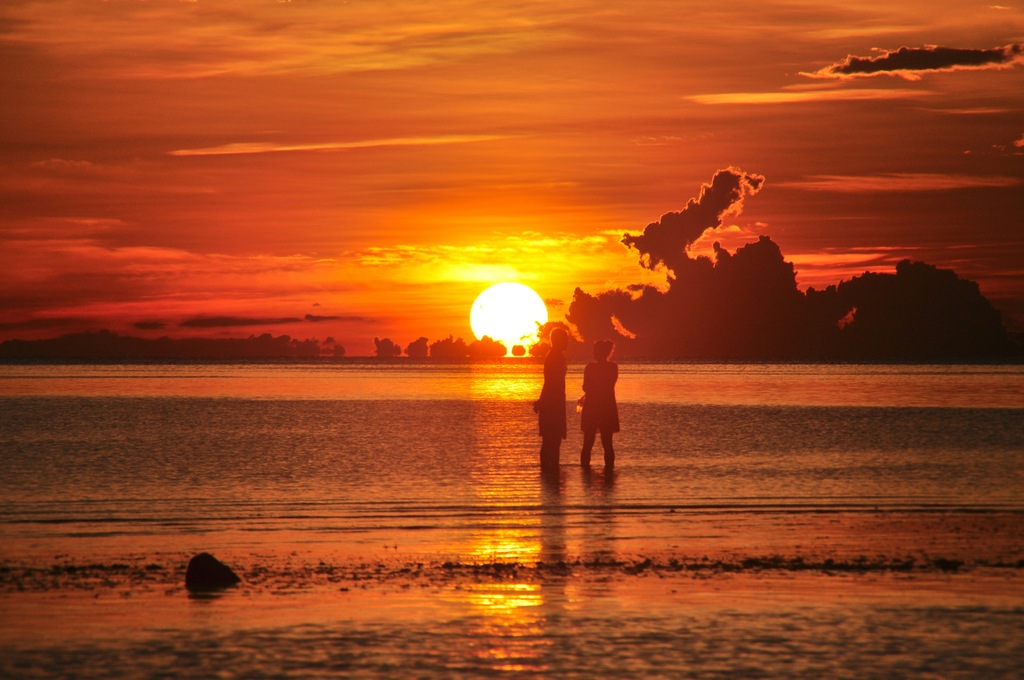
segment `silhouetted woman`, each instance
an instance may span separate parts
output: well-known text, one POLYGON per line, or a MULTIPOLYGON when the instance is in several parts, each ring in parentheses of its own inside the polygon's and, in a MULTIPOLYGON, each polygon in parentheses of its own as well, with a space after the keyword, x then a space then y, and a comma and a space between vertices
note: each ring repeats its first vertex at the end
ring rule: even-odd
POLYGON ((597 432, 600 431, 603 448, 606 471, 613 468, 615 458, 612 440, 613 434, 620 431, 615 391, 618 374, 618 367, 616 363, 609 361, 614 345, 609 339, 595 342, 593 350, 594 361, 588 364, 584 370, 583 388, 584 394, 581 418, 581 427, 584 437, 581 459, 582 467, 589 467, 597 432))
POLYGON ((540 454, 542 471, 555 471, 559 468, 560 445, 567 435, 566 400, 565 382, 566 370, 566 362, 564 352, 568 344, 568 334, 564 329, 556 328, 551 331, 549 340, 551 348, 544 361, 544 381, 541 394, 534 406, 534 410, 539 416, 539 431, 542 438, 542 445, 540 454))

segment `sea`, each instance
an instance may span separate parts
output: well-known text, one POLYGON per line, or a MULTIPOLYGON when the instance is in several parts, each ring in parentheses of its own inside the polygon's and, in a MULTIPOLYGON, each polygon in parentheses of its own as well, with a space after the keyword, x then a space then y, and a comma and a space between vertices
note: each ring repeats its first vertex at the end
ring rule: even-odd
POLYGON ((590 470, 579 467, 581 435, 573 405, 581 390, 583 364, 570 365, 567 380, 569 430, 557 475, 541 475, 534 399, 540 394, 542 367, 532 359, 487 364, 389 362, 0 365, 0 577, 0 677, 1019 677, 1024 644, 1024 431, 1024 365, 621 363, 617 393, 622 429, 615 437, 616 467, 605 471, 598 441, 590 470), (195 597, 177 584, 185 558, 208 551, 244 571, 242 585, 211 597, 195 597), (123 575, 135 565, 150 575, 135 581, 123 575))

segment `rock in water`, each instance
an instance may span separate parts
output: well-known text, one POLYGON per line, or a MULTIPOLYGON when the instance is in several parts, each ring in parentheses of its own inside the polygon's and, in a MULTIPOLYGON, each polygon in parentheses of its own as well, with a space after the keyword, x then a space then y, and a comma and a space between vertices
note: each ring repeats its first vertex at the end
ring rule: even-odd
POLYGON ((202 553, 193 557, 188 564, 185 580, 186 588, 193 590, 208 590, 222 588, 235 585, 241 581, 240 577, 229 567, 208 553, 202 553))

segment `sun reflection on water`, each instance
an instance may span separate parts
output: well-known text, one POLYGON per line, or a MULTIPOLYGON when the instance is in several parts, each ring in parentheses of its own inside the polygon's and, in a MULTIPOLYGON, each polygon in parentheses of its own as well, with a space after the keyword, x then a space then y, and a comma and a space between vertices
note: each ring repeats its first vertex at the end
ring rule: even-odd
POLYGON ((533 612, 526 612, 518 611, 524 608, 540 606, 544 604, 543 595, 540 584, 519 582, 520 583, 496 583, 487 585, 485 590, 473 591, 467 594, 466 600, 477 610, 484 613, 493 618, 512 619, 519 620, 533 618, 533 612))
POLYGON ((540 392, 543 379, 543 373, 539 366, 530 361, 519 364, 508 363, 499 365, 471 365, 470 370, 470 393, 473 399, 524 400, 534 400, 540 392))
POLYGON ((544 652, 551 643, 545 636, 546 626, 544 609, 545 599, 541 584, 517 582, 513 583, 492 583, 476 587, 466 594, 464 601, 477 616, 474 636, 478 641, 471 653, 474 657, 490 662, 495 671, 545 671, 544 652))
MULTIPOLYGON (((495 673, 544 672, 550 667, 550 656, 560 618, 566 607, 565 587, 561 579, 539 578, 536 570, 539 563, 557 563, 565 560, 566 551, 564 507, 560 484, 542 480, 534 462, 536 441, 532 437, 518 445, 509 445, 508 434, 493 430, 493 424, 502 420, 489 417, 485 409, 472 425, 482 444, 478 447, 479 463, 473 470, 474 492, 486 506, 499 509, 492 521, 467 537, 459 553, 465 561, 481 569, 476 582, 448 590, 446 596, 469 611, 473 623, 472 646, 464 652, 478 663, 484 661, 495 673), (488 442, 505 442, 491 446, 488 442)), ((504 402, 492 408, 507 408, 509 403, 504 402)), ((490 381, 491 388, 501 381, 490 381)))
POLYGON ((551 618, 563 605, 563 594, 552 591, 552 585, 523 579, 515 579, 505 582, 485 582, 464 586, 448 592, 448 599, 457 603, 468 612, 473 627, 469 637, 473 642, 463 653, 477 661, 487 662, 494 671, 545 671, 548 667, 546 656, 553 643, 550 634, 552 626, 551 618))
POLYGON ((539 538, 534 530, 516 527, 509 529, 498 529, 479 537, 478 541, 470 549, 469 555, 475 562, 502 562, 535 563, 540 555, 541 549, 539 538))

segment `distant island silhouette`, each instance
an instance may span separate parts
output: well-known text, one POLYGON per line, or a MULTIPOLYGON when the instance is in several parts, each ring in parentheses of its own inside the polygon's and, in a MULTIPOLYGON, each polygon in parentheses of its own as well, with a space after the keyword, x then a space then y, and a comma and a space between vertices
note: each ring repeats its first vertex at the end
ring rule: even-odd
MULTIPOLYGON (((593 294, 576 287, 564 321, 549 321, 538 332, 545 339, 553 328, 565 328, 571 338, 567 356, 586 359, 586 348, 600 340, 614 340, 618 358, 712 361, 892 361, 1019 360, 1024 357, 1023 336, 1009 334, 997 309, 982 295, 976 282, 961 278, 953 271, 910 260, 899 261, 893 274, 867 272, 823 289, 799 290, 793 263, 786 261, 778 245, 766 235, 731 252, 714 243, 714 256, 690 256, 689 247, 701 237, 724 226, 724 218, 740 213, 744 199, 759 192, 766 178, 731 167, 720 170, 681 211, 668 213, 638 234, 625 234, 620 242, 637 253, 640 267, 667 273, 666 289, 640 284, 593 294)), ((37 340, 8 340, 0 344, 0 361, 42 360, 195 359, 309 359, 345 357, 345 347, 330 338, 323 342, 265 334, 236 339, 180 338, 141 339, 104 330, 37 340)), ((422 336, 404 346, 388 338, 374 338, 374 358, 452 361, 495 360, 506 357, 507 347, 487 337, 469 342, 451 335, 433 342, 422 336)), ((513 355, 543 357, 549 347, 544 340, 529 348, 514 346, 513 355)), ((186 321, 187 328, 223 325, 232 319, 218 318, 186 321)))
POLYGON ((297 340, 285 335, 275 337, 268 333, 241 339, 201 338, 176 338, 164 337, 152 339, 121 335, 107 330, 67 334, 56 338, 33 340, 9 340, 0 344, 0 360, 102 360, 106 361, 156 359, 184 360, 195 359, 256 359, 319 358, 327 351, 340 357, 345 349, 332 346, 326 349, 316 340, 297 340))

